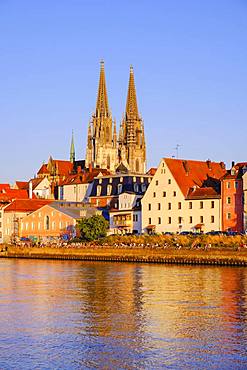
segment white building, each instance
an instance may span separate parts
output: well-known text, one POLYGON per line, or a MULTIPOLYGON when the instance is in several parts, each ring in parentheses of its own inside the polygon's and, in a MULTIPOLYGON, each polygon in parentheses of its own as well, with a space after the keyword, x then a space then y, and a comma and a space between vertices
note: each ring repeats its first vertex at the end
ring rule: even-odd
POLYGON ((219 179, 226 173, 224 163, 217 163, 209 161, 204 162, 198 161, 166 158, 162 159, 149 187, 142 199, 142 232, 155 232, 159 233, 166 232, 197 231, 204 231, 204 232, 221 230, 221 208, 220 185, 219 179))
POLYGON ((119 195, 119 205, 118 209, 113 208, 109 211, 110 221, 110 234, 126 234, 130 233, 139 234, 141 233, 141 205, 140 201, 142 196, 138 195, 133 192, 124 192, 119 195))

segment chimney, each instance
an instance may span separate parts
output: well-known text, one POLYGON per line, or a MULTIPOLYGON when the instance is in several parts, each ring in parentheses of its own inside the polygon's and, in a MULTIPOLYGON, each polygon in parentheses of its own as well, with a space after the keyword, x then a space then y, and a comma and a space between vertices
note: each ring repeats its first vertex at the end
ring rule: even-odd
POLYGON ((29 184, 29 199, 32 199, 33 188, 32 187, 32 182, 30 179, 29 184))
POLYGON ((222 169, 225 169, 225 165, 224 162, 220 162, 220 165, 222 169))
POLYGON ((209 169, 210 171, 212 168, 211 161, 209 158, 206 162, 209 169))
POLYGON ((232 163, 231 167, 234 167, 235 166, 235 162, 233 160, 232 163))

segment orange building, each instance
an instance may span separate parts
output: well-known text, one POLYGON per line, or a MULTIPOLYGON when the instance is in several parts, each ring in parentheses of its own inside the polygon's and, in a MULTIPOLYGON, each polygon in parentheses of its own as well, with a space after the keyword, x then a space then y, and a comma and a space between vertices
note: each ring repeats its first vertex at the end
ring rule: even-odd
POLYGON ((233 162, 232 167, 222 179, 221 182, 222 211, 222 230, 225 231, 243 232, 243 217, 244 213, 243 190, 243 182, 242 178, 243 172, 243 167, 239 164, 235 165, 233 162))
POLYGON ((95 214, 101 214, 102 212, 87 205, 84 205, 80 202, 63 202, 55 201, 46 205, 45 205, 36 211, 28 215, 21 220, 20 229, 20 237, 24 237, 29 238, 35 241, 39 240, 46 241, 56 240, 60 238, 67 239, 76 236, 76 225, 78 220, 85 217, 89 217, 95 214))

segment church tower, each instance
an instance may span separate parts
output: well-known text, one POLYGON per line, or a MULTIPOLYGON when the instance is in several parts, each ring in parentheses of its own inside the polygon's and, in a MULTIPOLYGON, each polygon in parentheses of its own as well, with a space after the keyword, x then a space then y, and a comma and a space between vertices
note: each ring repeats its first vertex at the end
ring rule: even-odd
POLYGON ((89 124, 88 131, 86 159, 86 165, 87 169, 91 165, 94 167, 109 169, 110 171, 114 171, 118 163, 117 152, 116 129, 115 122, 113 131, 113 125, 112 118, 108 103, 105 77, 104 62, 101 60, 100 73, 96 109, 89 124))
POLYGON ((123 163, 128 165, 128 169, 132 172, 137 173, 146 173, 146 147, 145 142, 144 127, 143 122, 139 114, 138 110, 134 77, 133 67, 131 65, 130 71, 128 91, 127 98, 125 115, 121 123, 119 135, 119 151, 120 159, 123 163))

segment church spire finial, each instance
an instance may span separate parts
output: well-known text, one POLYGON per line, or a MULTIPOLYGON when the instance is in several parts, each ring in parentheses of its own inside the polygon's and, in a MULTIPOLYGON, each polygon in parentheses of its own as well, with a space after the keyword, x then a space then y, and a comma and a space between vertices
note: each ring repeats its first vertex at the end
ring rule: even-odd
POLYGON ((137 119, 139 118, 137 102, 135 85, 134 78, 134 74, 133 67, 131 64, 130 69, 130 71, 129 82, 127 100, 126 105, 126 114, 129 118, 130 117, 137 119))
POLYGON ((108 103, 108 99, 107 94, 105 77, 104 62, 102 59, 100 62, 100 74, 99 83, 97 100, 96 109, 96 115, 97 117, 102 116, 106 117, 110 116, 110 113, 108 103))
POLYGON ((73 163, 75 162, 75 149, 74 142, 74 138, 73 129, 72 132, 72 137, 71 141, 70 154, 70 162, 73 163))

